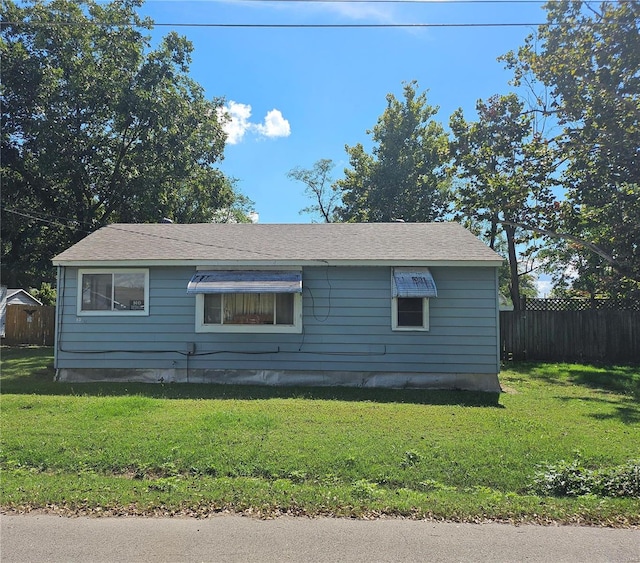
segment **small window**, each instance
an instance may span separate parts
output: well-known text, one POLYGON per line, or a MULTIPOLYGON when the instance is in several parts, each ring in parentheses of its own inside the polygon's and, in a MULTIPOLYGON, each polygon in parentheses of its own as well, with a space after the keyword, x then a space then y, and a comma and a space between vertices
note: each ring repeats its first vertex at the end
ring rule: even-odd
POLYGON ((148 270, 119 270, 106 272, 102 270, 80 270, 78 280, 78 315, 148 315, 148 270))
POLYGON ((428 308, 429 300, 426 298, 411 298, 395 297, 392 302, 392 326, 393 330, 420 330, 424 331, 429 329, 429 306, 428 308))
POLYGON ((429 298, 437 297, 437 290, 435 282, 428 268, 424 267, 398 267, 391 270, 392 295, 392 330, 423 331, 429 330, 429 298))
POLYGON ((422 327, 424 323, 423 308, 423 299, 419 298, 398 298, 397 311, 397 325, 400 327, 422 327))

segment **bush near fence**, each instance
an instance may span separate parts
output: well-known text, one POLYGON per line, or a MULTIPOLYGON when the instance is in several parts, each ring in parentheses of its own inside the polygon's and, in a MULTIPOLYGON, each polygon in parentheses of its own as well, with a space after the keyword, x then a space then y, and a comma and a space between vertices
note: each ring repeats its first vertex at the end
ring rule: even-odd
POLYGON ((572 299, 525 299, 520 311, 500 311, 501 352, 503 360, 563 361, 588 362, 627 363, 640 362, 640 302, 635 301, 572 299))
POLYGON ((30 345, 53 346, 55 329, 55 306, 20 305, 8 305, 6 309, 5 328, 5 336, 2 344, 11 345, 30 345))

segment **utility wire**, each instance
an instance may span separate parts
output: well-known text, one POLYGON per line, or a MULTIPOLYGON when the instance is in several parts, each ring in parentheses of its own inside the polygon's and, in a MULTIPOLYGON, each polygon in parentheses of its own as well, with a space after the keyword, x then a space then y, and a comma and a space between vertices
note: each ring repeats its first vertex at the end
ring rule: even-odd
MULTIPOLYGON (((541 5, 560 0, 238 0, 236 4, 248 3, 278 4, 297 3, 310 4, 314 3, 337 4, 420 4, 426 6, 433 4, 537 4, 541 5)), ((639 0, 595 0, 592 4, 631 4, 639 0)), ((199 0, 203 3, 223 3, 228 4, 228 0, 199 0)), ((588 0, 584 3, 589 3, 588 0)))
MULTIPOLYGON (((132 22, 70 21, 44 21, 30 20, 28 21, 0 21, 0 27, 11 25, 20 26, 43 26, 47 27, 64 26, 96 26, 115 27, 120 26, 143 27, 180 27, 203 28, 245 28, 302 29, 317 28, 322 29, 333 28, 337 29, 370 28, 453 28, 538 27, 542 26, 555 27, 561 23, 537 22, 464 22, 442 23, 334 23, 289 24, 277 23, 235 23, 213 22, 153 22, 137 24, 132 22)), ((293 4, 409 4, 427 6, 431 4, 440 4, 444 5, 455 4, 537 4, 541 5, 560 0, 239 0, 238 3, 293 4)), ((597 0, 596 4, 634 4, 639 0, 597 0)), ((209 3, 227 2, 229 0, 203 0, 209 3)), ((596 24, 601 22, 592 22, 596 24)))
POLYGON ((369 23, 359 24, 355 23, 347 24, 248 24, 222 23, 154 23, 153 25, 157 27, 183 27, 206 28, 267 28, 300 29, 317 28, 321 29, 332 28, 338 29, 347 28, 367 28, 371 29, 382 28, 451 28, 474 27, 527 27, 549 25, 558 25, 556 24, 516 22, 518 23, 395 23, 375 24, 369 23))
MULTIPOLYGON (((336 23, 285 24, 279 23, 236 23, 192 22, 152 22, 148 25, 129 22, 111 22, 89 21, 80 22, 64 21, 30 21, 8 21, 0 22, 0 28, 5 26, 42 27, 83 27, 92 26, 115 27, 142 27, 150 29, 157 27, 184 28, 275 29, 375 29, 414 28, 495 28, 518 27, 559 27, 563 22, 550 23, 546 22, 465 22, 443 23, 336 23)), ((618 22, 603 22, 593 21, 591 25, 610 25, 618 22)), ((505 3, 505 0, 485 0, 489 2, 505 3)))
MULTIPOLYGON (((495 4, 546 4, 555 0, 239 0, 238 3, 268 3, 272 4, 279 3, 303 3, 307 4, 312 3, 329 3, 344 4, 367 3, 373 4, 377 3, 386 4, 421 4, 426 6, 432 4, 484 4, 488 3, 495 4)), ((621 4, 637 2, 639 0, 595 0, 595 4, 621 4)), ((227 4, 227 0, 200 0, 206 2, 215 3, 219 2, 227 4)))
MULTIPOLYGON (((314 3, 339 4, 418 4, 427 6, 433 4, 537 4, 541 5, 555 1, 553 0, 449 0, 239 0, 239 3, 265 3, 272 4, 303 3, 307 4, 314 3)), ((593 4, 631 4, 639 0, 596 0, 593 4)), ((227 3, 227 0, 201 0, 205 2, 216 3, 220 2, 227 3)))
MULTIPOLYGON (((91 231, 81 227, 63 223, 52 219, 47 219, 13 209, 4 207, 4 211, 15 215, 45 223, 50 225, 68 229, 89 234, 91 233, 91 231)), ((65 220, 64 218, 58 217, 54 218, 59 219, 65 220)), ((71 222, 79 223, 81 222, 73 220, 71 222)))
MULTIPOLYGON (((556 26, 561 24, 557 23, 523 22, 508 22, 500 23, 496 22, 478 23, 413 23, 355 24, 290 24, 268 23, 264 24, 246 23, 232 23, 158 22, 153 22, 149 27, 165 27, 179 28, 183 27, 198 28, 242 28, 265 29, 309 29, 313 28, 324 29, 354 29, 417 28, 471 28, 504 27, 525 27, 556 26)), ((77 27, 90 26, 121 27, 125 26, 136 27, 148 27, 143 24, 137 24, 129 22, 98 22, 94 21, 76 22, 64 22, 60 21, 52 22, 31 20, 19 22, 11 21, 0 22, 0 27, 11 26, 40 27, 77 27)))
MULTIPOLYGON (((253 254, 271 259, 278 258, 278 256, 267 252, 254 250, 245 248, 236 248, 192 239, 188 239, 140 231, 135 229, 135 224, 131 224, 127 228, 119 227, 115 224, 109 224, 105 226, 113 230, 139 235, 158 240, 168 240, 176 242, 182 242, 200 246, 213 248, 221 250, 233 250, 253 254)), ((50 219, 47 219, 13 209, 4 207, 4 211, 26 218, 37 221, 57 227, 66 228, 87 234, 91 234, 97 230, 90 230, 78 226, 74 226, 50 219)), ((74 219, 69 222, 76 222, 74 219)))

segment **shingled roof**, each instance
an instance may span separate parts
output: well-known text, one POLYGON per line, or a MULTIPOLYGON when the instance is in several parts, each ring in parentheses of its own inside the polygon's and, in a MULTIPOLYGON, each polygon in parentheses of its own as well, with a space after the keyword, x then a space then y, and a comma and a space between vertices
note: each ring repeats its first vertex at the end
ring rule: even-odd
POLYGON ((447 263, 498 265, 503 259, 469 232, 456 223, 343 223, 321 224, 211 224, 113 224, 98 230, 54 258, 54 264, 67 265, 112 264, 133 265, 204 263, 242 263, 257 264, 322 262, 346 264, 421 262, 426 264, 447 263))

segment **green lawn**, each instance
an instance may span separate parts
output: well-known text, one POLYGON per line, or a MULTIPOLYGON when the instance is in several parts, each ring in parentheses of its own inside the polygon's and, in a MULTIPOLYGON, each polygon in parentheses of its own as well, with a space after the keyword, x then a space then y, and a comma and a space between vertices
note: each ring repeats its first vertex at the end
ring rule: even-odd
POLYGON ((284 513, 316 515, 370 516, 383 514, 471 521, 490 519, 517 521, 595 523, 607 525, 640 525, 640 498, 611 498, 590 494, 577 497, 540 496, 532 493, 533 478, 543 465, 575 460, 588 469, 607 469, 640 459, 640 376, 638 368, 547 364, 516 364, 501 372, 501 382, 507 393, 497 395, 463 392, 196 385, 53 383, 51 348, 2 349, 1 402, 0 505, 11 510, 42 508, 59 511, 146 514, 205 514, 221 510, 244 511, 265 515, 284 513))

